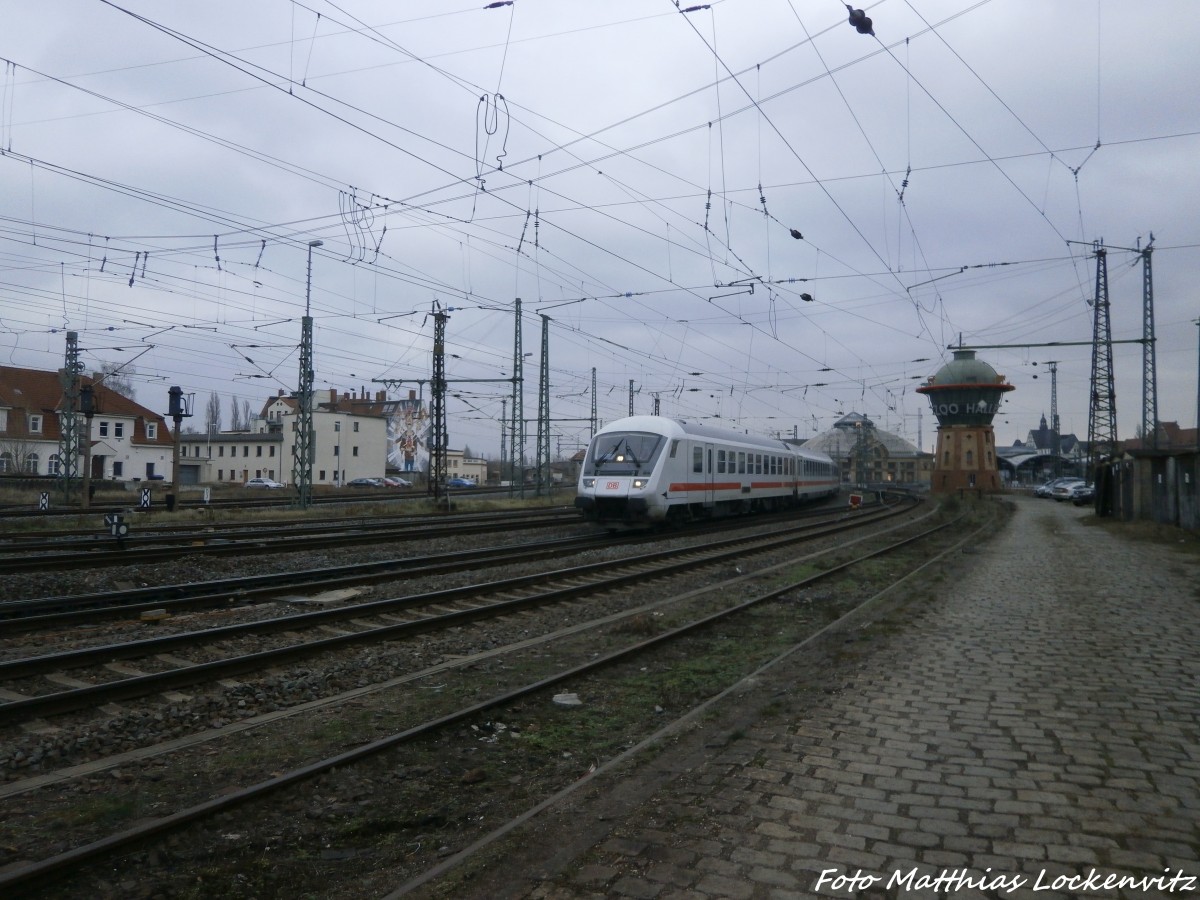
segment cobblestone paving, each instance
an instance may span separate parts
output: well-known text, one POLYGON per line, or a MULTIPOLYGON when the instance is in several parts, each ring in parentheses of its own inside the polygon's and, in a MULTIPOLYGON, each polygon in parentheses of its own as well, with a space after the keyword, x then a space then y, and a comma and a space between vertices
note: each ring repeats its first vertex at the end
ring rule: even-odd
POLYGON ((578 865, 537 887, 529 897, 708 898, 894 897, 934 898, 1200 897, 1200 572, 1192 559, 1157 545, 1120 539, 1080 521, 1091 512, 1048 501, 1018 497, 1016 517, 980 554, 954 594, 928 607, 801 721, 764 719, 743 739, 731 743, 645 801, 578 865), (1151 878, 1156 883, 1116 885, 1121 878, 1151 878))

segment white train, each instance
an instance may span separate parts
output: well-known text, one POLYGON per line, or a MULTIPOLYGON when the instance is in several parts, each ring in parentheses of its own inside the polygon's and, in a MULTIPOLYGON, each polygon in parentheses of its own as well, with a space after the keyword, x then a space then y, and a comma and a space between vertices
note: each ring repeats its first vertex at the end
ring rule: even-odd
POLYGON ((808 500, 836 495, 840 486, 839 468, 826 454, 792 446, 780 440, 743 434, 726 429, 658 416, 634 416, 615 421, 598 431, 589 445, 579 480, 575 505, 588 519, 612 528, 652 525, 782 508, 808 500))

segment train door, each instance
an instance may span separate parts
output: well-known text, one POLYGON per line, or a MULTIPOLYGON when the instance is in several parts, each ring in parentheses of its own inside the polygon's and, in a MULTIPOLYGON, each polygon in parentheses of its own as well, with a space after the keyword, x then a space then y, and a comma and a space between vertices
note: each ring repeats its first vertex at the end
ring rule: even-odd
POLYGON ((715 468, 714 463, 714 448, 712 444, 706 443, 704 446, 704 472, 703 476, 705 488, 704 489, 704 503, 706 507, 712 507, 715 502, 714 477, 715 468))

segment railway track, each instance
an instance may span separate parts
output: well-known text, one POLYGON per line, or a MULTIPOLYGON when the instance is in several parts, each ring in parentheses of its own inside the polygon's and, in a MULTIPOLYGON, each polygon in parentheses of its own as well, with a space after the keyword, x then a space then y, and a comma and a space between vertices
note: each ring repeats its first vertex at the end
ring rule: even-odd
MULTIPOLYGON (((559 515, 566 519, 579 519, 579 514, 573 507, 563 506, 501 512, 392 514, 384 515, 355 513, 317 521, 294 517, 237 522, 232 520, 197 523, 158 524, 151 521, 141 522, 125 541, 127 549, 134 549, 141 543, 183 543, 218 538, 252 537, 263 531, 302 535, 323 533, 333 528, 392 528, 405 525, 416 527, 495 521, 508 516, 514 519, 559 515)), ((0 532, 0 554, 42 552, 69 549, 92 550, 113 542, 108 531, 96 524, 85 527, 0 532)), ((101 514, 97 512, 90 517, 99 522, 101 514)))
POLYGON ((559 527, 568 522, 581 522, 577 512, 563 509, 463 516, 434 524, 427 520, 406 518, 397 521, 308 524, 282 529, 266 527, 251 530, 242 527, 153 534, 123 539, 118 545, 111 537, 103 540, 75 540, 73 549, 62 551, 63 542, 52 540, 26 544, 12 542, 0 550, 0 574, 118 566, 169 562, 191 556, 238 556, 252 554, 300 552, 343 547, 493 532, 499 528, 559 527))
MULTIPOLYGON (((799 542, 851 532, 903 511, 897 507, 830 525, 819 522, 791 526, 769 534, 719 538, 698 547, 689 546, 409 596, 397 597, 207 629, 0 662, 0 685, 11 699, 0 705, 0 726, 178 689, 306 659, 328 651, 413 636, 554 603, 602 594, 629 584, 791 546, 799 542), (185 657, 159 672, 129 671, 126 678, 114 678, 113 661, 150 660, 160 668, 165 656, 218 644, 224 648, 239 638, 287 634, 291 643, 203 662, 185 657), (50 674, 75 686, 35 696, 23 696, 31 687, 28 680, 50 674), (294 637, 306 631, 321 634, 332 625, 345 630, 340 634, 295 642, 294 637), (68 673, 92 666, 84 679, 68 673), (85 685, 85 680, 110 679, 85 685)), ((596 546, 597 540, 566 540, 558 547, 505 552, 523 562, 559 557, 570 547, 596 546)), ((479 563, 459 559, 449 563, 453 572, 479 563)), ((446 563, 430 567, 440 572, 446 563)), ((320 587, 327 590, 330 581, 324 580, 320 587)))
MULTIPOLYGON (((83 829, 62 852, 0 873, 0 888, 15 895, 80 872, 66 890, 88 892, 120 872, 154 868, 162 879, 178 878, 182 867, 209 871, 222 858, 232 879, 234 870, 259 878, 252 861, 273 850, 274 837, 256 838, 244 846, 222 847, 222 835, 244 832, 266 819, 266 836, 287 820, 297 826, 297 809, 375 809, 371 800, 349 801, 370 786, 368 797, 394 782, 419 793, 426 778, 439 797, 448 789, 438 773, 398 780, 387 775, 408 764, 394 754, 413 751, 418 759, 444 757, 449 746, 466 739, 469 750, 488 749, 486 765, 498 766, 515 753, 495 740, 505 730, 500 720, 521 721, 532 714, 531 700, 564 689, 621 690, 650 669, 659 677, 716 647, 739 662, 745 675, 770 658, 811 645, 821 635, 864 618, 888 591, 976 538, 955 519, 890 539, 874 538, 871 548, 860 550, 839 538, 835 547, 799 559, 793 553, 757 572, 737 573, 725 564, 722 577, 674 596, 653 592, 658 599, 600 619, 545 634, 547 646, 563 643, 561 653, 542 652, 539 671, 524 669, 504 681, 491 661, 507 653, 528 652, 532 639, 463 658, 461 670, 487 673, 477 684, 494 688, 479 697, 479 687, 428 691, 393 720, 394 705, 379 706, 369 719, 392 731, 379 737, 359 737, 351 747, 315 760, 295 758, 287 771, 279 771, 276 756, 249 774, 262 773, 256 782, 204 792, 148 784, 143 787, 164 800, 132 827, 83 829), (822 613, 797 614, 821 599, 814 586, 854 577, 851 585, 862 585, 866 573, 882 565, 893 571, 864 598, 852 589, 822 613), (629 625, 654 614, 666 617, 652 635, 629 625), (148 855, 135 849, 152 841, 161 848, 148 855), (193 849, 195 842, 207 843, 211 850, 198 856, 193 849), (137 852, 135 859, 117 864, 114 856, 137 852), (191 827, 187 839, 162 841, 191 827), (584 629, 605 629, 605 634, 588 637, 584 629), (580 663, 579 646, 591 648, 580 663)), ((556 754, 544 765, 553 776, 531 796, 525 789, 505 792, 506 800, 488 816, 463 818, 451 831, 449 854, 438 836, 431 842, 389 844, 386 827, 379 832, 387 861, 365 856, 342 893, 334 893, 338 855, 305 864, 306 885, 324 896, 378 895, 381 884, 408 892, 446 874, 452 865, 470 865, 471 853, 503 838, 509 818, 519 820, 548 798, 581 783, 577 766, 555 768, 556 754)), ((662 734, 693 718, 712 697, 710 693, 664 719, 660 713, 650 713, 618 747, 608 742, 609 754, 590 770, 627 758, 652 734, 662 734)), ((414 834, 443 831, 454 817, 428 817, 392 826, 414 834)), ((453 662, 411 675, 444 681, 453 662)), ((232 881, 216 879, 205 888, 218 893, 232 888, 232 881)), ((261 882, 247 888, 261 892, 289 886, 261 882)), ((404 809, 396 798, 380 798, 380 808, 404 809)), ((271 871, 287 869, 282 860, 271 854, 271 871)), ((328 813, 331 820, 351 812, 328 813)), ((293 726, 294 743, 303 743, 293 726)))

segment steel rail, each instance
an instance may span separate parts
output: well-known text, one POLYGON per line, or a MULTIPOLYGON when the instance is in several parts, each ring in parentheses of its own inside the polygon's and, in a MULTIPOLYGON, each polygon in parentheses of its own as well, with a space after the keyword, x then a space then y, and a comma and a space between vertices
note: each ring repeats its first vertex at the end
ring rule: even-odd
MULTIPOLYGON (((775 589, 687 624, 527 684, 327 758, 128 829, 102 839, 0 874, 0 889, 26 888, 42 885, 77 870, 92 861, 109 857, 260 799, 333 770, 366 760, 419 738, 578 677, 599 671, 647 650, 675 640, 758 605, 843 572, 856 565, 914 543, 955 524, 956 520, 775 589)), ((887 589, 870 597, 800 642, 803 646, 850 620, 875 602, 887 589)), ((921 564, 920 570, 968 543, 990 526, 983 526, 921 564)), ((895 580, 895 584, 908 578, 910 572, 895 580)))
MULTIPOLYGON (((88 568, 166 562, 194 555, 217 556, 234 556, 259 553, 285 553, 335 548, 385 540, 406 541, 494 531, 502 518, 465 525, 447 524, 435 526, 424 525, 387 528, 378 531, 368 526, 353 532, 325 530, 317 535, 248 536, 241 540, 219 535, 206 537, 201 545, 194 542, 182 546, 148 547, 137 549, 114 549, 109 547, 71 553, 28 555, 0 559, 0 574, 53 569, 88 568)), ((559 515, 532 519, 523 523, 522 527, 554 527, 562 524, 563 518, 559 515)))
POLYGON ((488 594, 499 595, 561 581, 567 585, 549 588, 526 596, 477 605, 470 608, 376 627, 219 660, 6 702, 0 705, 0 726, 39 717, 60 714, 249 672, 353 645, 396 639, 586 595, 704 565, 711 565, 745 553, 749 543, 753 552, 766 552, 795 542, 839 533, 899 514, 894 507, 872 518, 860 518, 807 535, 821 523, 795 527, 778 536, 745 536, 715 541, 701 548, 678 548, 491 582, 313 612, 131 642, 87 648, 0 663, 0 678, 12 680, 121 659, 141 658, 175 649, 236 637, 294 630, 382 613, 406 612, 488 594), (579 577, 593 579, 580 584, 579 577))
MULTIPOLYGON (((379 529, 404 525, 415 527, 495 521, 503 522, 558 516, 564 519, 581 519, 578 510, 568 507, 511 510, 506 512, 451 514, 444 513, 408 514, 379 516, 359 514, 315 521, 311 517, 240 522, 235 521, 162 525, 147 525, 135 522, 137 530, 125 539, 127 547, 138 543, 221 539, 256 530, 286 531, 291 534, 320 534, 336 528, 358 527, 379 529)), ((113 540, 102 526, 0 534, 0 554, 39 552, 78 546, 85 550, 102 549, 113 540)))

